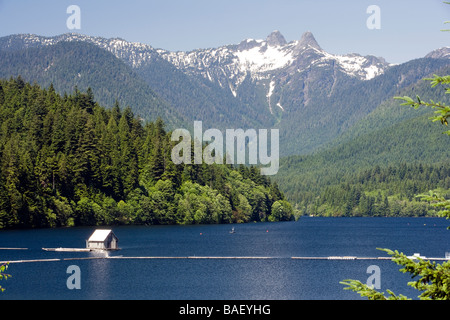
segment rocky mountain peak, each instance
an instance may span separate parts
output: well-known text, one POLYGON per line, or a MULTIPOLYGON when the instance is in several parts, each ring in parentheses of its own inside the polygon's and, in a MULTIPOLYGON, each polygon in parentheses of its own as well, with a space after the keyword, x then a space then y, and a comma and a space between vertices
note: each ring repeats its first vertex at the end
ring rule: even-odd
POLYGON ((271 33, 271 34, 267 36, 266 41, 269 46, 283 46, 287 44, 287 42, 283 35, 282 35, 280 31, 276 30, 271 33))
POLYGON ((425 58, 444 59, 449 58, 450 56, 450 47, 444 47, 439 49, 438 49, 431 52, 425 56, 425 58))
POLYGON ((309 46, 317 49, 321 50, 321 48, 317 42, 313 34, 309 31, 308 31, 304 33, 303 34, 299 42, 298 43, 298 48, 305 48, 309 46))

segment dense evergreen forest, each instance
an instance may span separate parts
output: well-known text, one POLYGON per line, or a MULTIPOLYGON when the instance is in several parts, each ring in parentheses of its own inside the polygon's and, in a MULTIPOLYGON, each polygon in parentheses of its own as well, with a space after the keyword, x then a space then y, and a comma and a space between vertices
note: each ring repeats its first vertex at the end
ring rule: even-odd
POLYGON ((310 192, 305 192, 300 202, 303 214, 331 216, 369 216, 373 217, 382 216, 394 217, 409 216, 437 216, 436 208, 416 197, 419 193, 426 193, 430 190, 436 190, 445 198, 450 198, 450 168, 447 164, 433 165, 411 164, 404 164, 393 165, 383 168, 379 166, 369 169, 345 175, 335 184, 326 186, 316 193, 310 192))
POLYGON ((450 198, 450 164, 448 158, 449 147, 448 138, 442 134, 442 129, 436 124, 431 122, 427 114, 387 128, 383 128, 372 134, 361 136, 342 144, 311 155, 287 157, 281 160, 279 173, 273 178, 281 186, 288 200, 294 204, 302 215, 343 216, 437 216, 436 208, 416 197, 431 190, 437 190, 440 195, 446 198, 450 198), (412 135, 410 128, 415 128, 412 135))
MULTIPOLYGON (((379 129, 369 134, 360 136, 312 155, 287 157, 281 160, 279 172, 275 179, 285 192, 287 199, 296 205, 301 214, 312 215, 341 216, 436 216, 436 208, 427 203, 420 201, 416 196, 436 189, 441 196, 450 197, 450 164, 448 158, 450 140, 442 134, 442 128, 429 120, 429 113, 415 118, 406 120, 388 127, 379 129)), ((412 113, 416 111, 405 109, 412 113)))
POLYGON ((123 109, 117 104, 111 109, 105 109, 95 102, 92 90, 81 92, 77 89, 71 94, 59 95, 52 85, 46 89, 25 82, 19 78, 0 81, 0 228, 77 226, 82 225, 228 223, 240 222, 288 220, 292 218, 292 207, 284 198, 277 185, 264 176, 254 167, 222 165, 174 165, 170 158, 172 148, 175 143, 170 141, 170 134, 165 131, 163 121, 145 122, 134 115, 129 107, 123 109))

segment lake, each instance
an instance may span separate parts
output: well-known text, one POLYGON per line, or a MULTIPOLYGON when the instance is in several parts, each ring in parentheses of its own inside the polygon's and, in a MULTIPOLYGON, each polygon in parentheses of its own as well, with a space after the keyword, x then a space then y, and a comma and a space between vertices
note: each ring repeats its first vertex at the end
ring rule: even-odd
POLYGON ((71 247, 82 248, 95 227, 27 230, 0 230, 0 248, 21 247, 29 250, 0 250, 0 261, 43 259, 58 259, 60 261, 11 263, 7 272, 13 276, 6 281, 2 280, 0 285, 7 290, 0 295, 0 299, 78 299, 214 300, 338 300, 361 299, 358 294, 344 290, 339 282, 346 279, 358 279, 365 283, 370 275, 366 270, 373 264, 380 268, 381 291, 392 290, 397 294, 404 294, 411 298, 417 298, 419 292, 407 286, 410 276, 399 272, 399 266, 388 260, 298 260, 291 257, 323 257, 334 256, 387 257, 386 253, 379 251, 376 247, 396 249, 409 255, 416 253, 429 257, 444 257, 446 252, 450 252, 450 232, 446 229, 450 222, 442 218, 321 218, 302 217, 298 222, 235 224, 236 233, 230 234, 232 225, 157 226, 119 226, 111 228, 119 239, 120 251, 108 252, 109 256, 136 257, 265 257, 269 259, 82 259, 105 255, 101 253, 71 252, 46 252, 41 248, 71 247), (68 290, 66 283, 68 278, 67 268, 72 265, 79 266, 81 289, 68 290))

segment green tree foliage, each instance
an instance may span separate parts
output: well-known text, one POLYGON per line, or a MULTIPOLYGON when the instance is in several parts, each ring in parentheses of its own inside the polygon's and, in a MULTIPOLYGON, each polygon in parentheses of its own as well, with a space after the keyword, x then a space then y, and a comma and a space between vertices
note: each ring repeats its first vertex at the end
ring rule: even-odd
POLYGON ((293 210, 292 205, 288 202, 284 200, 279 200, 275 202, 274 202, 272 206, 272 213, 269 217, 269 221, 290 221, 293 213, 293 210))
MULTIPOLYGON (((428 102, 422 101, 420 97, 416 95, 416 101, 411 98, 406 96, 404 97, 396 97, 396 99, 404 100, 405 101, 402 105, 410 106, 416 109, 422 106, 434 108, 437 115, 430 119, 434 122, 441 122, 443 125, 448 126, 448 118, 450 118, 450 107, 444 103, 431 100, 428 102)), ((440 84, 450 84, 450 76, 442 76, 434 75, 434 78, 428 78, 424 80, 431 81, 431 85, 433 88, 440 84)), ((446 88, 445 93, 448 94, 450 93, 450 88, 446 88)), ((443 133, 450 135, 450 130, 443 133)))
MULTIPOLYGON (((4 273, 7 269, 8 267, 8 263, 5 263, 0 265, 0 280, 7 280, 11 275, 4 273)), ((4 292, 5 290, 1 285, 0 288, 0 292, 4 292)))
MULTIPOLYGON (((380 249, 391 255, 393 262, 404 267, 400 271, 404 273, 409 273, 413 278, 418 277, 415 281, 408 282, 408 285, 416 289, 421 293, 418 297, 422 300, 450 300, 450 262, 447 261, 440 264, 419 258, 415 259, 411 259, 404 254, 397 251, 393 251, 388 249, 380 249)), ((391 290, 387 290, 390 296, 385 296, 384 293, 379 292, 366 284, 364 284, 357 280, 346 280, 340 283, 346 286, 343 290, 350 290, 359 293, 362 297, 366 297, 370 300, 404 300, 409 299, 403 295, 395 295, 391 290)))
POLYGON ((84 93, 75 88, 74 94, 62 96, 56 93, 52 85, 45 89, 26 83, 19 77, 11 80, 0 80, 0 228, 75 226, 79 225, 223 223, 257 221, 284 220, 290 215, 272 215, 273 204, 285 198, 276 185, 260 174, 256 168, 243 166, 236 168, 226 165, 175 165, 171 160, 171 151, 174 145, 161 119, 151 122, 143 123, 128 107, 121 110, 117 101, 112 109, 106 109, 96 103, 91 89, 84 93))

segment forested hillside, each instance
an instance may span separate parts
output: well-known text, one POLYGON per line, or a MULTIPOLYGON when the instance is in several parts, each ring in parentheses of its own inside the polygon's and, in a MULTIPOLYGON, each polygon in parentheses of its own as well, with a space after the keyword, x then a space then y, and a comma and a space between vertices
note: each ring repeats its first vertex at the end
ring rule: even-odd
MULTIPOLYGON (((415 195, 437 189, 444 195, 450 195, 450 139, 443 135, 444 128, 428 120, 434 112, 424 108, 416 110, 400 105, 399 101, 392 98, 382 103, 370 114, 319 152, 305 156, 292 156, 281 160, 279 173, 275 178, 285 192, 288 199, 297 205, 302 214, 344 216, 411 216, 434 215, 436 209, 415 199, 415 195)), ((431 88, 428 82, 421 80, 399 92, 399 96, 413 96, 417 94, 425 100, 448 101, 444 88, 431 88)))
POLYGON ((135 115, 150 121, 155 121, 159 116, 163 119, 167 126, 173 129, 185 124, 184 117, 166 101, 157 95, 149 86, 132 68, 109 52, 90 43, 80 42, 61 42, 52 46, 20 49, 12 51, 0 50, 0 78, 21 77, 27 82, 36 83, 43 87, 47 87, 52 84, 56 92, 62 94, 72 92, 75 86, 81 91, 85 91, 90 87, 94 93, 97 101, 106 108, 112 108, 116 100, 122 105, 131 107, 135 115))
POLYGON ((0 81, 0 228, 74 226, 72 225, 224 223, 291 219, 292 207, 285 201, 276 184, 272 183, 254 167, 234 167, 223 165, 174 165, 170 158, 173 143, 161 120, 154 122, 145 122, 134 116, 130 108, 121 109, 117 104, 111 109, 105 109, 95 102, 91 89, 84 93, 77 90, 72 94, 62 96, 56 93, 52 85, 46 89, 25 82, 20 78, 0 81))

